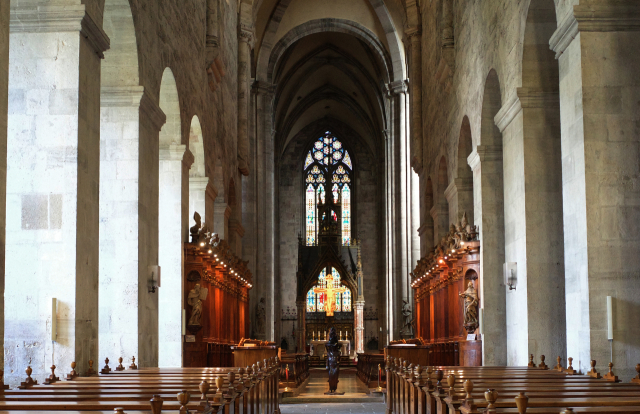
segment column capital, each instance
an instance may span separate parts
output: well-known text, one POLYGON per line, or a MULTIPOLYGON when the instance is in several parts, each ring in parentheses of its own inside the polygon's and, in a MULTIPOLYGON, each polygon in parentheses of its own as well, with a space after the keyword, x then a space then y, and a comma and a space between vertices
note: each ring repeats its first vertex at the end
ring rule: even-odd
POLYGON ((180 145, 172 144, 168 146, 160 147, 159 152, 159 159, 162 161, 181 161, 186 167, 190 167, 194 161, 194 157, 190 150, 184 145, 180 145))
POLYGON ((389 82, 391 83, 387 84, 388 92, 391 95, 397 95, 404 94, 408 92, 408 85, 407 80, 398 80, 400 81, 389 82))
POLYGON ((573 10, 559 25, 550 40, 550 49, 556 52, 556 59, 561 56, 579 32, 607 32, 640 31, 640 4, 636 1, 602 0, 581 0, 580 5, 573 5, 573 10))
POLYGON ((276 86, 277 85, 272 84, 262 81, 254 81, 251 88, 253 93, 257 95, 271 95, 275 94, 276 86))
POLYGON ((444 193, 446 200, 450 203, 452 198, 460 191, 468 191, 473 190, 473 183, 472 179, 464 178, 455 178, 449 185, 445 190, 444 193))
POLYGON ((229 219, 232 211, 229 205, 225 202, 220 201, 222 202, 215 201, 214 206, 214 211, 216 215, 220 214, 221 210, 219 209, 223 209, 223 214, 226 219, 229 219))
POLYGON ((110 48, 110 39, 104 31, 85 10, 85 5, 81 4, 61 5, 47 5, 25 2, 10 8, 10 33, 16 33, 79 32, 91 45, 100 58, 104 58, 103 52, 110 48))
POLYGON ((248 44, 252 49, 254 44, 255 40, 254 28, 250 26, 244 24, 240 24, 238 28, 238 38, 239 42, 243 42, 248 44))
POLYGON ((140 100, 140 112, 145 115, 148 120, 150 121, 152 126, 159 132, 162 128, 166 121, 166 115, 159 106, 158 99, 152 96, 146 87, 142 96, 140 100))
POLYGON ((478 145, 474 151, 470 155, 467 160, 470 167, 474 171, 480 166, 482 162, 497 161, 502 161, 502 147, 497 145, 493 146, 487 145, 478 145))
POLYGON ((206 191, 209 184, 209 178, 205 176, 203 177, 197 176, 199 177, 189 177, 189 184, 190 190, 202 191, 206 191))
POLYGON ((410 39, 413 43, 413 41, 420 41, 421 39, 421 25, 417 25, 419 26, 411 27, 405 30, 405 34, 409 40, 410 39))
POLYGON ((140 107, 142 97, 144 93, 144 86, 131 86, 103 86, 100 90, 100 103, 101 107, 130 107, 135 108, 140 107))

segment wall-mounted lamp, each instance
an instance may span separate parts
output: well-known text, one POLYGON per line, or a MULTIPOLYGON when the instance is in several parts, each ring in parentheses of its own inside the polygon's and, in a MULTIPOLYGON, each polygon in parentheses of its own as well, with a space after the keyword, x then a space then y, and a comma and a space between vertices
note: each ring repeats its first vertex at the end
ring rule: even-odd
POLYGON ((148 273, 150 282, 149 293, 155 293, 157 288, 161 287, 161 270, 160 266, 156 265, 148 266, 148 273))
POLYGON ((509 290, 515 290, 517 283, 517 262, 508 262, 503 264, 504 281, 505 285, 509 287, 509 290))

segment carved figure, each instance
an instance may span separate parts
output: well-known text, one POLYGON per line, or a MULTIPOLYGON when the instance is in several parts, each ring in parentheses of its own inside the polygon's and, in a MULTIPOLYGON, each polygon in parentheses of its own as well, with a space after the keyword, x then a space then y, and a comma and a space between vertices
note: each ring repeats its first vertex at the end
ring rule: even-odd
POLYGON ((404 319, 403 323, 403 327, 400 333, 402 337, 409 337, 413 336, 413 322, 412 313, 411 309, 407 300, 403 300, 402 313, 404 319))
POLYGON ((195 326, 201 326, 202 306, 202 301, 206 299, 209 290, 205 288, 201 288, 198 282, 190 291, 188 297, 188 304, 192 306, 192 310, 188 325, 195 326))
POLYGON ((477 292, 473 285, 472 281, 468 282, 468 287, 466 291, 459 293, 459 296, 465 299, 464 308, 464 324, 469 334, 473 333, 477 327, 478 323, 478 306, 479 302, 477 292))
POLYGON ((200 234, 200 230, 202 226, 201 221, 201 217, 198 212, 194 212, 194 216, 193 216, 195 223, 195 225, 190 228, 190 232, 192 240, 190 241, 193 243, 197 243, 199 240, 200 234))
POLYGON ((266 298, 262 297, 257 305, 256 310, 256 333, 261 335, 265 334, 266 322, 266 318, 265 299, 266 298))
POLYGON ((339 380, 340 351, 340 346, 335 328, 336 327, 331 327, 328 341, 325 345, 327 352, 326 368, 329 375, 328 383, 329 381, 329 393, 335 393, 336 391, 339 380))

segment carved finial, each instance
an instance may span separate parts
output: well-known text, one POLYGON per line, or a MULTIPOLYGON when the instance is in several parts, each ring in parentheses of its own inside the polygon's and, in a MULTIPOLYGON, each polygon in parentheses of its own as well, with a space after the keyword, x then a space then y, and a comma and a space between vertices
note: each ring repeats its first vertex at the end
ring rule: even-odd
POLYGON ((136 370, 134 369, 138 369, 137 365, 135 363, 135 356, 132 356, 132 363, 129 367, 129 369, 136 370))
POLYGON ((217 389, 216 393, 218 394, 222 394, 223 392, 224 379, 222 376, 218 376, 215 381, 217 389))
POLYGON ((524 392, 520 392, 515 398, 515 400, 517 408, 519 414, 525 414, 527 409, 528 403, 529 398, 526 396, 524 392))
POLYGON ((495 404, 499 395, 497 390, 493 389, 489 389, 483 394, 485 394, 485 398, 488 404, 486 411, 488 413, 495 413, 496 409, 495 404))
POLYGON ((89 367, 86 373, 86 376, 93 376, 97 375, 96 371, 93 368, 94 361, 92 360, 90 360, 88 361, 89 367))
POLYGON ((608 381, 615 382, 619 382, 619 380, 617 376, 613 373, 612 369, 614 365, 611 361, 608 365, 609 369, 609 372, 602 377, 608 381))
POLYGON ((99 372, 102 374, 108 374, 112 371, 111 370, 108 365, 109 363, 109 358, 106 358, 105 361, 105 365, 101 371, 99 372))
POLYGON ((121 407, 118 407, 114 408, 114 413, 117 414, 125 414, 124 410, 125 409, 121 407))
POLYGON ((447 378, 447 381, 449 388, 448 392, 449 398, 450 396, 453 401, 455 398, 455 392, 454 388, 455 384, 455 380, 456 378, 454 374, 449 374, 447 378))
POLYGON ((244 377, 246 370, 245 372, 245 368, 240 367, 239 369, 238 367, 238 373, 239 381, 244 381, 244 377))
POLYGON ((474 385, 472 381, 468 379, 463 383, 463 387, 466 393, 466 395, 465 400, 468 404, 473 402, 472 392, 473 392, 474 385))
POLYGON ((565 369, 566 374, 571 375, 576 375, 577 373, 577 371, 573 369, 572 364, 573 359, 574 358, 570 357, 568 359, 568 366, 566 370, 565 369))
POLYGON ((639 374, 630 381, 633 383, 635 383, 640 384, 640 364, 638 364, 635 366, 636 372, 639 374))
POLYGON ((535 368, 536 366, 536 364, 534 362, 534 355, 532 354, 530 354, 528 367, 532 367, 535 368))
POLYGON ((32 372, 32 368, 29 365, 25 370, 26 375, 27 373, 27 377, 24 382, 21 382, 20 386, 17 388, 22 389, 26 389, 38 384, 37 380, 33 380, 31 376, 32 372))
POLYGON ((575 411, 571 408, 566 408, 565 410, 560 413, 563 414, 573 414, 574 412, 575 411))
POLYGON ((546 370, 549 368, 545 363, 545 359, 546 359, 545 355, 541 355, 540 360, 541 358, 541 361, 538 368, 546 370))
POLYGON ((163 403, 163 399, 159 396, 161 395, 153 395, 153 397, 150 401, 151 408, 152 414, 161 414, 163 403))
POLYGON ((561 356, 558 356, 557 359, 557 364, 555 368, 554 369, 558 370, 556 371, 562 372, 563 370, 563 368, 561 364, 562 359, 561 356))
POLYGON ((596 367, 596 360, 591 360, 590 364, 591 366, 591 370, 586 374, 589 376, 593 378, 600 379, 601 377, 600 373, 597 372, 596 367))
POLYGON ((177 399, 178 401, 181 405, 180 410, 180 414, 189 414, 189 412, 187 406, 190 400, 190 393, 186 390, 182 390, 181 392, 177 394, 177 399))
POLYGON ((199 389, 201 393, 201 402, 206 402, 208 401, 207 396, 207 392, 209 391, 210 387, 209 383, 205 380, 204 380, 200 383, 199 388, 199 389))
POLYGON ((53 365, 50 367, 51 371, 51 375, 46 379, 45 380, 45 384, 52 384, 60 380, 59 379, 59 378, 55 376, 55 371, 56 367, 57 366, 53 365))
POLYGON ((116 371, 124 371, 125 369, 126 368, 122 365, 123 359, 124 358, 120 357, 118 359, 119 364, 116 368, 116 371))

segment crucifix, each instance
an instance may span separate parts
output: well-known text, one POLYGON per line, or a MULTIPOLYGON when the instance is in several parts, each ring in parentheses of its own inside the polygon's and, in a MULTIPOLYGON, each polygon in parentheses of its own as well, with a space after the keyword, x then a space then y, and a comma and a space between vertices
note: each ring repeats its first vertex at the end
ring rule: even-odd
POLYGON ((326 282, 326 288, 314 288, 314 293, 326 293, 326 301, 325 306, 326 316, 333 316, 336 306, 335 302, 335 298, 336 294, 340 293, 344 293, 347 289, 346 287, 335 288, 334 283, 332 272, 328 272, 325 278, 326 282))

